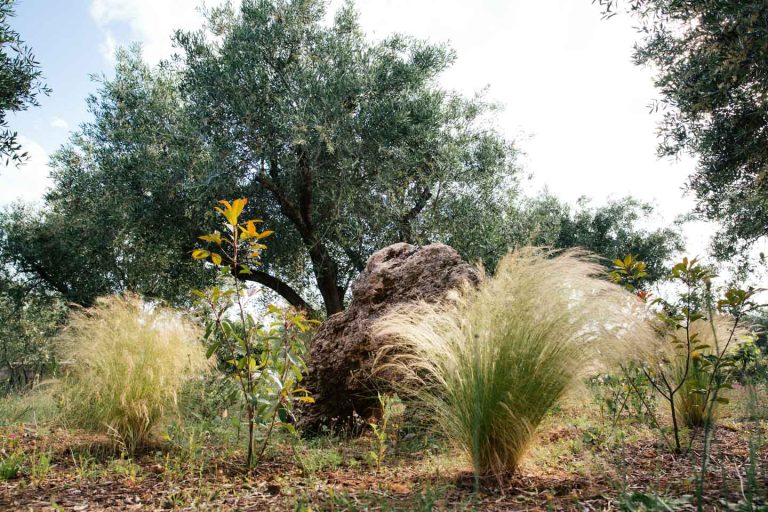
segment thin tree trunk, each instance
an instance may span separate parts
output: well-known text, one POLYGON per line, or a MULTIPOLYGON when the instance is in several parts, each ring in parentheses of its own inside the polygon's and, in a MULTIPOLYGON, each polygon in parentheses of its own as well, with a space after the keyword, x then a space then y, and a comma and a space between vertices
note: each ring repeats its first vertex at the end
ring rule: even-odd
POLYGON ((319 243, 315 243, 309 249, 310 256, 318 287, 322 296, 327 316, 340 312, 344 310, 343 297, 338 281, 338 268, 336 263, 331 257, 325 247, 319 243))

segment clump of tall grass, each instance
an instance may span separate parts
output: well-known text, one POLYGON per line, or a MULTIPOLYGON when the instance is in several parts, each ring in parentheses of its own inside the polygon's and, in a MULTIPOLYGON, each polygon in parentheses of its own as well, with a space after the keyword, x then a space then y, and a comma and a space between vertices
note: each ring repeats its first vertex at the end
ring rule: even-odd
POLYGON ((396 375, 394 384, 422 401, 435 418, 442 432, 470 457, 478 483, 481 475, 503 475, 516 469, 547 412, 570 390, 578 387, 581 376, 601 363, 621 360, 627 353, 627 347, 651 336, 637 299, 622 288, 598 277, 605 274, 603 268, 586 253, 573 250, 556 255, 549 251, 529 247, 509 254, 499 263, 495 276, 483 276, 478 289, 466 289, 438 304, 420 303, 405 305, 382 318, 375 326, 376 335, 392 337, 393 342, 379 354, 379 368, 383 374, 396 375))
POLYGON ((174 310, 159 306, 150 306, 135 295, 104 297, 92 308, 74 313, 60 339, 62 352, 69 368, 59 383, 63 420, 72 426, 109 434, 119 448, 128 453, 133 453, 148 442, 152 432, 162 418, 175 407, 178 392, 187 381, 207 370, 208 364, 198 329, 174 310))

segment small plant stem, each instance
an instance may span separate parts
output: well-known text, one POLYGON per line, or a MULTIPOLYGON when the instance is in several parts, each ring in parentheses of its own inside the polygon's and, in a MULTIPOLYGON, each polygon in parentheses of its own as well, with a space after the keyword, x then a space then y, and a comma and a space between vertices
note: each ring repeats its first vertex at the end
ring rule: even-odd
MULTIPOLYGON (((256 459, 260 461, 266 449, 266 447, 273 431, 276 421, 277 414, 282 403, 282 399, 278 398, 271 416, 270 425, 264 439, 256 459)), ((289 363, 289 349, 287 335, 284 334, 283 353, 284 351, 283 357, 284 361, 283 368, 283 372, 281 376, 281 382, 285 382, 289 369, 288 361, 289 363)))
MULTIPOLYGON (((665 443, 670 450, 674 448, 670 442, 656 419, 655 415, 634 383, 630 380, 631 385, 640 399, 653 422, 654 425, 662 435, 665 443)), ((663 392, 659 386, 645 369, 641 368, 643 373, 649 381, 655 390, 661 394, 664 399, 668 400, 670 399, 663 392)))

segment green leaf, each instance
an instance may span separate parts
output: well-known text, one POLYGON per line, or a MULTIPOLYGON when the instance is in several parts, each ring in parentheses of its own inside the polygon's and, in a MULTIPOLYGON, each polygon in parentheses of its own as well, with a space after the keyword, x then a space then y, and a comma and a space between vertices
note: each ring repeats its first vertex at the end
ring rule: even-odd
POLYGON ((210 358, 213 354, 217 352, 217 350, 221 347, 222 343, 221 341, 217 341, 217 342, 213 344, 207 349, 206 354, 206 358, 210 358))

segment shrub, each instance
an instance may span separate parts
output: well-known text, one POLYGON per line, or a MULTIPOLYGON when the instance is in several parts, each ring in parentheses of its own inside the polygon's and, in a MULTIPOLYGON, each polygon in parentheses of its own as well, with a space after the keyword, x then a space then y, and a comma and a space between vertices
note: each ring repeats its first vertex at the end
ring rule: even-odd
POLYGON ((240 217, 247 203, 247 199, 241 198, 231 202, 222 200, 215 209, 224 219, 222 230, 198 237, 210 244, 211 250, 197 249, 192 252, 193 259, 209 261, 231 280, 232 288, 213 287, 209 290, 194 292, 207 315, 205 339, 209 343, 207 356, 218 355, 223 373, 238 384, 245 407, 248 430, 248 445, 246 453, 246 466, 250 467, 261 458, 276 427, 295 433, 293 412, 296 403, 313 403, 308 391, 299 385, 307 368, 304 358, 310 328, 317 321, 304 318, 304 312, 267 305, 267 317, 259 319, 249 312, 245 288, 240 277, 252 273, 251 268, 260 265, 261 252, 267 247, 262 242, 273 231, 257 231, 256 224, 262 220, 242 221, 240 217), (259 446, 255 447, 256 431, 261 426, 259 446))
POLYGON ((73 314, 68 327, 61 336, 62 350, 69 367, 61 381, 62 410, 66 421, 77 427, 110 434, 119 447, 131 454, 147 442, 153 429, 169 410, 175 407, 177 394, 185 382, 202 373, 208 366, 198 330, 174 310, 144 303, 136 296, 127 295, 100 299, 95 307, 73 314))
POLYGON ((620 286, 595 277, 603 271, 598 264, 582 252, 570 251, 554 256, 551 252, 530 248, 508 254, 500 263, 495 277, 483 277, 479 289, 468 289, 439 304, 418 303, 402 307, 381 319, 374 327, 378 335, 392 336, 398 340, 379 354, 379 369, 394 370, 404 390, 421 399, 434 415, 444 433, 470 456, 478 484, 480 475, 493 474, 499 477, 517 467, 543 417, 587 370, 595 370, 595 362, 622 356, 629 332, 648 336, 641 316, 635 314, 641 303, 620 286))
POLYGON ((600 410, 602 422, 609 420, 612 427, 616 426, 624 415, 636 421, 652 424, 655 420, 656 402, 656 394, 645 374, 637 364, 629 364, 624 366, 620 372, 610 372, 591 376, 587 382, 592 392, 593 400, 600 410))
MULTIPOLYGON (((745 337, 742 329, 736 329, 733 341, 727 349, 717 346, 728 340, 733 321, 716 315, 712 322, 702 318, 691 322, 687 335, 681 327, 672 338, 683 340, 688 336, 696 341, 689 354, 681 342, 678 346, 667 342, 667 356, 671 361, 671 374, 675 382, 684 382, 680 392, 674 395, 675 410, 683 425, 687 427, 703 427, 707 422, 707 390, 711 387, 712 365, 708 359, 714 356, 726 357, 734 355, 745 337), (688 370, 686 375, 686 358, 690 358, 688 362, 688 370)), ((716 417, 718 401, 712 404, 712 421, 716 417)), ((729 384, 734 372, 728 372, 728 378, 722 384, 729 384)))

